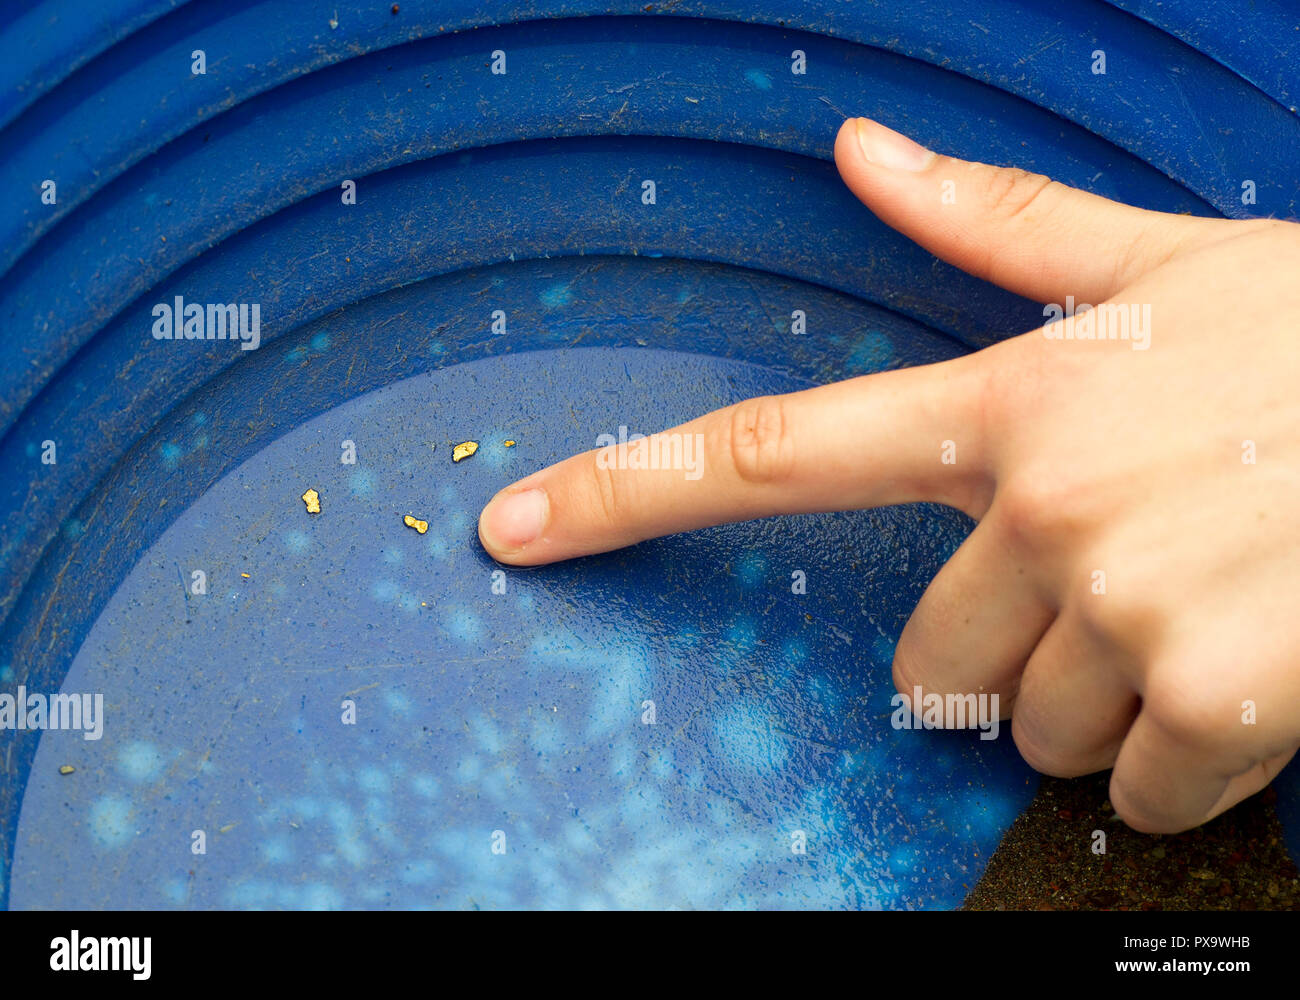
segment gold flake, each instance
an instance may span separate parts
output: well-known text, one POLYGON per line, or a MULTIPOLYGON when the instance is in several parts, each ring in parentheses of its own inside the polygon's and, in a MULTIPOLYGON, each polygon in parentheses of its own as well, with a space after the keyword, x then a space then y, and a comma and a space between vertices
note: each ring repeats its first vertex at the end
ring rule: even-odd
POLYGON ((59 768, 59 773, 66 776, 74 773, 75 769, 72 765, 64 765, 59 768))
POLYGON ((504 447, 510 448, 516 446, 516 440, 508 439, 503 442, 504 447))
POLYGON ((240 574, 241 578, 246 579, 250 579, 251 575, 245 572, 240 574))
POLYGON ((464 459, 473 455, 478 449, 478 443, 473 441, 467 441, 456 445, 453 449, 453 462, 457 463, 464 459))
POLYGON ((426 533, 428 529, 428 522, 424 520, 420 520, 408 514, 404 516, 404 524, 422 534, 426 533))
POLYGON ((306 505, 307 512, 310 514, 319 514, 321 510, 319 493, 314 489, 309 489, 302 495, 302 499, 306 505))

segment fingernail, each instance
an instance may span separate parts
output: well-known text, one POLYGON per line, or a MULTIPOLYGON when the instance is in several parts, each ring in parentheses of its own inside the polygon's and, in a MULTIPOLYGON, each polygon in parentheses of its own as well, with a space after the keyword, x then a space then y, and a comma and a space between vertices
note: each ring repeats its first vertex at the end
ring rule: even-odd
POLYGON ((488 504, 480 517, 480 531, 488 548, 497 551, 514 551, 520 549, 534 541, 543 533, 549 513, 549 499, 542 489, 530 489, 521 492, 497 497, 488 504))
POLYGON ((856 133, 860 149, 865 159, 874 164, 885 168, 915 172, 924 170, 933 162, 936 154, 905 136, 868 118, 856 118, 856 133))

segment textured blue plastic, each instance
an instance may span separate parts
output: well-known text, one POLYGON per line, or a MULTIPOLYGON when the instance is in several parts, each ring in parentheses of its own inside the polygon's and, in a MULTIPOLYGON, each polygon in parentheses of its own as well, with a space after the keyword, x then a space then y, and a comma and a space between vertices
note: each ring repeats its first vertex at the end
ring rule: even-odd
POLYGON ((0 127, 4 126, 51 88, 114 44, 123 40, 187 0, 137 0, 106 4, 99 0, 69 0, 56 4, 35 4, 22 0, 6 0, 0 7, 5 29, 0 36, 0 127))
POLYGON ((1110 0, 1114 5, 1151 23, 1234 71, 1296 114, 1298 97, 1295 67, 1300 57, 1300 13, 1292 0, 1252 0, 1247 17, 1239 7, 1229 3, 1189 3, 1166 0, 1110 0))
POLYGON ((36 5, 0 36, 0 240, 0 531, 0 686, 105 691, 112 709, 102 742, 0 731, 0 899, 19 906, 956 905, 1035 783, 1004 738, 895 731, 888 726, 888 655, 912 605, 968 524, 939 508, 773 521, 657 542, 592 561, 509 575, 498 596, 472 526, 477 507, 501 485, 628 423, 647 431, 743 396, 951 356, 1034 326, 1039 307, 953 271, 881 225, 845 191, 828 160, 842 117, 867 113, 954 154, 1022 166, 1136 205, 1199 214, 1296 214, 1300 123, 1292 108, 1300 42, 1284 8, 1177 3, 1044 5, 992 0, 973 14, 939 2, 677 3, 333 3, 101 2, 36 5), (262 347, 154 342, 150 309, 178 295, 192 302, 260 302, 262 347), (338 727, 339 700, 356 689, 364 726, 338 727), (188 564, 211 570, 212 593, 186 596, 188 564), (344 432, 360 446, 356 468, 329 459, 344 432), (298 494, 321 487, 327 511, 310 521, 298 494), (452 466, 451 443, 483 439, 481 454, 452 466), (423 539, 400 524, 409 511, 435 525, 423 539), (790 594, 790 571, 809 570, 808 594, 790 594), (189 854, 191 831, 210 835, 208 855, 189 854), (790 854, 792 831, 810 835, 808 855, 790 854), (809 334, 790 333, 792 310, 808 313, 809 334), (509 333, 491 334, 492 310, 508 312, 509 333), (656 180, 657 204, 641 204, 641 180, 656 180), (513 845, 504 856, 487 850, 496 829, 513 845), (340 203, 343 180, 357 181, 357 205, 340 203), (805 51, 810 72, 790 73, 792 50, 805 51), (490 73, 492 51, 507 52, 507 74, 490 73), (1241 205, 1242 181, 1256 183, 1257 205, 1241 205), (1091 73, 1094 50, 1107 52, 1107 76, 1091 73), (656 701, 657 725, 642 725, 643 700, 656 701), (58 442, 58 464, 39 461, 46 440, 58 442), (206 52, 207 74, 191 74, 193 50, 206 52))

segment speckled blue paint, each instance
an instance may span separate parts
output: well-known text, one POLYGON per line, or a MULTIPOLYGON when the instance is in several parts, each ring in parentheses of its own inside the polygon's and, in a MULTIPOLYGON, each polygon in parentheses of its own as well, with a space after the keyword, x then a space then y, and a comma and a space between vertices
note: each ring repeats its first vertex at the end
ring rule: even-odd
POLYGON ((561 309, 572 301, 572 292, 568 284, 558 284, 545 289, 541 294, 541 302, 546 309, 561 309))
POLYGON ((163 765, 163 757, 158 747, 147 741, 134 741, 121 748, 117 756, 118 771, 130 782, 136 784, 146 783, 157 778, 163 765))
POLYGON ((99 796, 88 808, 86 819, 86 828, 93 846, 112 849, 125 847, 133 837, 132 819, 133 807, 129 798, 119 794, 99 796))
POLYGON ((354 494, 364 497, 369 495, 372 491, 374 486, 374 475, 372 471, 366 468, 359 468, 349 476, 349 487, 354 494))

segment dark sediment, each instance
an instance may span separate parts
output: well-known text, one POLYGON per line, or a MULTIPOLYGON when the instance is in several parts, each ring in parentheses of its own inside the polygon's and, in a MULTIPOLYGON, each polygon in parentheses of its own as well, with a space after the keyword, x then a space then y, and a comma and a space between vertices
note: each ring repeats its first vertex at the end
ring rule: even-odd
POLYGON ((1300 874, 1287 852, 1274 806, 1276 794, 1271 787, 1198 829, 1175 835, 1151 835, 1135 832, 1117 818, 1107 799, 1109 773, 1066 780, 1044 777, 1038 796, 1007 833, 980 880, 966 899, 963 909, 1150 910, 1225 910, 1300 909, 1300 874), (1093 853, 1095 830, 1105 832, 1105 854, 1093 853))

